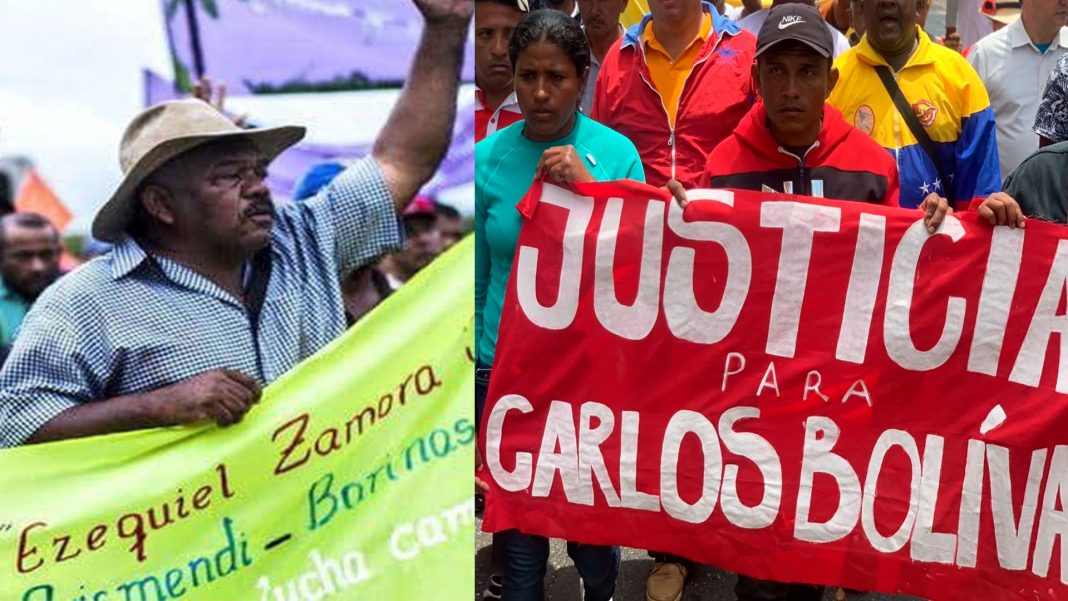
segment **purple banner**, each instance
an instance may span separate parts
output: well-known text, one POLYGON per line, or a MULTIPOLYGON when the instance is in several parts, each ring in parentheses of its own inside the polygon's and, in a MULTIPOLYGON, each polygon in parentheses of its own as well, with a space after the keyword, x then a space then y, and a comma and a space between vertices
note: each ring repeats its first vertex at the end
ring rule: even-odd
MULTIPOLYGON (((355 144, 331 144, 313 143, 305 141, 289 149, 272 162, 267 183, 274 194, 279 197, 291 197, 297 182, 315 165, 324 162, 343 162, 364 156, 371 151, 371 143, 355 144)), ((433 197, 448 189, 473 183, 474 165, 474 103, 470 102, 459 105, 451 143, 446 156, 432 180, 423 188, 422 193, 433 197)), ((149 70, 143 70, 144 106, 187 96, 178 91, 174 83, 149 70)), ((300 116, 294 115, 293 124, 300 124, 300 116)), ((255 115, 250 115, 251 121, 257 125, 255 115)))
MULTIPOLYGON (((352 90, 399 86, 407 76, 424 22, 411 0, 161 0, 175 65, 175 81, 184 89, 200 72, 216 80, 226 81, 233 94, 252 94, 352 90)), ((463 80, 473 81, 473 45, 468 41, 463 80)))
POLYGON ((143 89, 144 106, 148 107, 164 101, 178 99, 187 95, 178 90, 174 83, 148 69, 142 69, 143 89))

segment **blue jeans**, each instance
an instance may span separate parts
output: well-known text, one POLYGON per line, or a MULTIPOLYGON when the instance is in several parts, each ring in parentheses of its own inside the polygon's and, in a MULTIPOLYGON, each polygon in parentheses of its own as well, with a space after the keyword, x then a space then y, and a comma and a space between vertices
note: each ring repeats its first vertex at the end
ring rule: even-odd
MULTIPOLYGON (((543 536, 523 534, 517 530, 507 530, 493 534, 493 555, 503 563, 503 582, 502 601, 544 601, 544 583, 549 555, 549 540, 543 536)), ((567 542, 567 553, 574 563, 583 583, 586 601, 609 601, 614 593, 616 580, 620 569, 620 548, 598 546, 567 542)), ((476 417, 480 424, 492 371, 480 362, 476 367, 475 387, 476 417)))
POLYGON ((480 428, 481 424, 481 418, 488 394, 488 388, 490 380, 491 369, 477 360, 475 372, 475 409, 476 427, 480 428))
MULTIPOLYGON (((541 536, 524 534, 515 529, 497 533, 494 540, 495 547, 499 547, 503 560, 503 590, 502 601, 544 601, 544 582, 550 550, 548 539, 541 536)), ((619 547, 589 545, 567 542, 567 551, 582 579, 586 601, 608 601, 613 597, 621 559, 619 547)))

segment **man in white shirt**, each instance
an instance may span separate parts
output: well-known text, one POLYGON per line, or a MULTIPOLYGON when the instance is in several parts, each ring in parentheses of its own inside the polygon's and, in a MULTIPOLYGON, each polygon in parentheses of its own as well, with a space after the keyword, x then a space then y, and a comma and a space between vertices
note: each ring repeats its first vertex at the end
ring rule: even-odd
MULTIPOLYGON (((757 36, 771 8, 755 11, 737 21, 739 27, 757 36)), ((836 58, 841 54, 850 48, 849 40, 843 34, 830 24, 825 23, 831 34, 834 45, 834 54, 832 58, 836 58)), ((797 2, 812 6, 816 6, 814 0, 773 0, 772 7, 790 2, 797 2)))
MULTIPOLYGON (((1068 51, 1068 30, 1064 26, 1068 18, 1068 0, 1024 0, 1018 20, 978 41, 973 47, 968 57, 987 89, 995 116, 999 157, 1003 179, 1039 147, 1039 141, 1032 128, 1045 85, 1058 59, 1068 51)), ((998 2, 998 11, 1020 7, 1020 3, 998 2)))

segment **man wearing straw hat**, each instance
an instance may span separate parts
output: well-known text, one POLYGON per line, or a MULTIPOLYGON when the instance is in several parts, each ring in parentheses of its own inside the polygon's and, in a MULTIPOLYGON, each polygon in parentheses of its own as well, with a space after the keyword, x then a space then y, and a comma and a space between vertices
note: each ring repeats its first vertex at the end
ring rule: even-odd
POLYGON ((114 249, 52 285, 30 311, 0 377, 0 445, 7 446, 209 420, 225 425, 238 422, 260 395, 260 389, 337 337, 346 328, 338 277, 401 245, 398 213, 432 175, 447 149, 455 113, 458 78, 474 0, 413 0, 426 22, 408 81, 370 155, 347 169, 313 200, 274 208, 264 180, 269 162, 305 135, 302 127, 243 130, 203 101, 189 99, 155 105, 133 119, 120 142, 120 161, 125 179, 93 220, 93 237, 114 243, 114 249))

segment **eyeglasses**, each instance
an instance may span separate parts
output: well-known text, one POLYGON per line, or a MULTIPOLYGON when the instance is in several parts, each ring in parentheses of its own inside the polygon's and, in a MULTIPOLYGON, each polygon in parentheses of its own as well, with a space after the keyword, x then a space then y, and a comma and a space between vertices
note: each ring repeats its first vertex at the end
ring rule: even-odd
POLYGON ((209 180, 213 186, 227 188, 235 188, 256 181, 264 181, 268 176, 267 163, 260 161, 254 163, 241 165, 239 164, 227 165, 216 170, 209 180))

